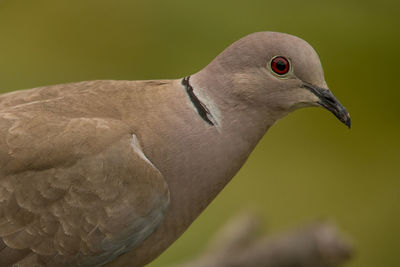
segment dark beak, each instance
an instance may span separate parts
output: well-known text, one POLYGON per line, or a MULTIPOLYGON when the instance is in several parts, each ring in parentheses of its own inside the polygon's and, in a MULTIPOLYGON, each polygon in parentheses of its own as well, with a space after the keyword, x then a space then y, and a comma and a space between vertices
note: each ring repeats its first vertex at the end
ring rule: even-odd
POLYGON ((336 98, 329 89, 318 87, 308 83, 303 83, 303 87, 309 90, 319 98, 319 100, 318 104, 325 108, 331 112, 342 122, 350 128, 351 126, 351 120, 349 114, 345 108, 336 98))

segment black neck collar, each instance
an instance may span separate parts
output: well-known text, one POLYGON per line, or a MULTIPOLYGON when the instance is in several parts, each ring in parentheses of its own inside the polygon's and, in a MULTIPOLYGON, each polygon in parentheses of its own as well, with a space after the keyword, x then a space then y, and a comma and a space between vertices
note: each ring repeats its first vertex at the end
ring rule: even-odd
POLYGON ((212 115, 206 105, 199 100, 195 94, 192 87, 189 82, 190 76, 188 76, 182 79, 182 85, 184 86, 187 93, 191 101, 192 102, 201 118, 209 124, 213 126, 215 124, 210 120, 209 116, 212 117, 212 115))

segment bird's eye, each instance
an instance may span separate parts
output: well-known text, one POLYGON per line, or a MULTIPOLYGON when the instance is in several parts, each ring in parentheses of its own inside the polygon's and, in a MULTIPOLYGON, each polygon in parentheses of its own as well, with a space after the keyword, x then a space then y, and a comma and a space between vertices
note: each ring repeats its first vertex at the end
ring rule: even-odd
POLYGON ((278 57, 274 57, 271 62, 271 67, 272 71, 279 75, 283 75, 289 72, 290 68, 290 65, 289 60, 282 56, 276 56, 278 57))

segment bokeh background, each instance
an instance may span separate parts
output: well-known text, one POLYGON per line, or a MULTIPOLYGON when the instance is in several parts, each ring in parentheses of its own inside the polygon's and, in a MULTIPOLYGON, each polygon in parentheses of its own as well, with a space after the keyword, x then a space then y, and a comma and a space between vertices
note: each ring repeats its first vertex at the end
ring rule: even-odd
POLYGON ((399 83, 400 41, 400 2, 395 0, 351 1, 346 0, 326 1, 268 1, 264 0, 246 1, 222 0, 218 1, 160 0, 145 1, 125 0, 0 0, 0 90, 3 92, 46 85, 93 79, 140 79, 177 78, 198 71, 232 42, 252 32, 270 30, 290 33, 304 38, 314 46, 321 58, 329 87, 348 109, 352 117, 353 127, 349 130, 326 111, 314 108, 296 111, 270 129, 240 172, 183 236, 150 266, 155 267, 188 259, 201 252, 211 235, 232 216, 244 208, 259 211, 267 222, 264 228, 271 232, 282 231, 314 220, 325 219, 335 222, 352 239, 356 249, 355 257, 347 266, 355 267, 382 266, 400 266, 399 244, 400 236, 400 91, 399 83))

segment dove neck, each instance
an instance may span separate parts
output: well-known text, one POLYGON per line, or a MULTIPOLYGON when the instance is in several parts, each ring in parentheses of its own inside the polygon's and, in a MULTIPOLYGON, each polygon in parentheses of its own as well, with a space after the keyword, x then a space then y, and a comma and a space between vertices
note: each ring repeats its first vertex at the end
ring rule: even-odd
MULTIPOLYGON (((269 109, 268 105, 252 98, 247 95, 243 95, 243 87, 238 90, 238 86, 231 77, 236 75, 226 75, 220 69, 221 67, 217 65, 209 65, 206 68, 190 77, 190 85, 199 100, 206 109, 208 118, 213 122, 215 127, 222 133, 228 136, 235 135, 241 139, 245 139, 252 143, 251 148, 256 145, 259 140, 265 133, 271 125, 288 113, 286 112, 269 109)), ((254 91, 249 87, 248 94, 254 91)))

